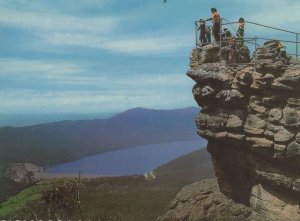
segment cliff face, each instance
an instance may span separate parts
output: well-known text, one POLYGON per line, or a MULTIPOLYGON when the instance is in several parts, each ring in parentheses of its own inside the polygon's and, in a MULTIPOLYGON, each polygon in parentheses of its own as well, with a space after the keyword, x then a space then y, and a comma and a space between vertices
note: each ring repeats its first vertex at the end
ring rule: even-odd
MULTIPOLYGON (((208 150, 211 154, 220 191, 235 202, 243 204, 254 213, 268 220, 300 220, 299 202, 300 198, 300 66, 296 64, 285 65, 280 61, 274 62, 278 52, 276 48, 279 42, 275 41, 269 41, 256 50, 256 58, 252 58, 249 65, 228 66, 223 64, 228 58, 228 51, 222 49, 220 59, 219 54, 219 47, 210 45, 206 46, 201 49, 193 49, 191 57, 190 69, 187 73, 196 83, 193 89, 193 95, 198 104, 202 108, 196 119, 198 134, 208 140, 208 150)), ((249 51, 245 47, 240 54, 240 62, 249 63, 249 51)), ((188 218, 185 220, 202 220, 188 218)), ((181 209, 174 207, 173 211, 181 209)), ((228 207, 229 212, 233 207, 228 207)), ((225 220, 221 218, 215 220, 225 220)))

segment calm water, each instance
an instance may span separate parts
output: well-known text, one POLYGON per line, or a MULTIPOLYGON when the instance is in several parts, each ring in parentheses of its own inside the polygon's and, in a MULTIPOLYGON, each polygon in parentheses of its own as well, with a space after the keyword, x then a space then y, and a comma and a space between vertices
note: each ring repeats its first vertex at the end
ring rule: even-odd
POLYGON ((165 163, 181 156, 199 149, 206 146, 206 140, 200 140, 186 141, 178 141, 169 143, 146 145, 127 149, 108 152, 83 158, 79 160, 58 165, 48 168, 48 173, 60 173, 77 174, 79 171, 86 174, 107 175, 111 175, 115 176, 122 175, 128 175, 141 174, 148 172, 165 163))

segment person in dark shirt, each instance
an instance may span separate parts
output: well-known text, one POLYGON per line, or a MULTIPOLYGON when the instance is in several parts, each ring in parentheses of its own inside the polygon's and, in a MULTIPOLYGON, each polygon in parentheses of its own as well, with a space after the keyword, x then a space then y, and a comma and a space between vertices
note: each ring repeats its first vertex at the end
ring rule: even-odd
POLYGON ((202 46, 207 42, 206 35, 206 25, 204 20, 202 19, 199 20, 199 25, 198 29, 200 32, 199 41, 200 39, 201 46, 202 46))
POLYGON ((225 26, 223 28, 224 33, 224 37, 228 39, 233 36, 232 35, 232 34, 229 29, 225 26))
POLYGON ((223 45, 228 46, 232 37, 232 33, 230 31, 227 27, 227 26, 224 25, 223 28, 222 37, 223 45))

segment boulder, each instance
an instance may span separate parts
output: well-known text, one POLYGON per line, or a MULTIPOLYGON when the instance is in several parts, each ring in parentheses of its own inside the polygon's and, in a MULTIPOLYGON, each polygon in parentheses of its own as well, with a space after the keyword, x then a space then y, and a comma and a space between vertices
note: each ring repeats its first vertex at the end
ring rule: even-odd
POLYGON ((249 114, 246 120, 246 122, 244 126, 244 129, 245 133, 256 135, 258 135, 263 134, 265 129, 266 123, 266 121, 262 119, 257 115, 249 114))
POLYGON ((300 144, 295 141, 295 142, 290 143, 287 147, 286 152, 286 157, 287 159, 291 158, 295 158, 300 159, 300 144))
POLYGON ((287 90, 292 91, 298 91, 300 90, 299 86, 300 82, 300 67, 295 68, 287 69, 281 77, 275 79, 273 84, 272 85, 274 88, 279 89, 287 90))
POLYGON ((167 206, 165 214, 159 217, 157 221, 196 221, 203 220, 226 221, 258 221, 265 218, 264 216, 260 216, 255 212, 248 207, 242 204, 238 204, 233 201, 222 194, 219 190, 217 181, 214 179, 209 179, 207 180, 203 180, 185 187, 179 192, 174 200, 167 206))
POLYGON ((219 57, 220 47, 217 45, 211 44, 207 44, 209 45, 206 45, 201 48, 200 56, 200 62, 203 63, 209 63, 218 62, 220 58, 219 57))

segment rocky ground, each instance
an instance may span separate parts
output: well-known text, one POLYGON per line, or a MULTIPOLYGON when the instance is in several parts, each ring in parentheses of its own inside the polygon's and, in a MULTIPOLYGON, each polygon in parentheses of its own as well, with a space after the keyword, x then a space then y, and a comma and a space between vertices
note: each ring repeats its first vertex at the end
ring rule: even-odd
MULTIPOLYGON (((278 216, 278 214, 269 213, 261 209, 255 210, 241 203, 237 203, 220 192, 217 181, 216 179, 207 179, 185 187, 179 192, 174 200, 170 203, 166 209, 166 213, 157 220, 160 221, 180 221, 184 220, 189 221, 198 221, 202 220, 213 221, 255 221, 264 220, 268 221, 275 220, 297 220, 291 218, 288 212, 284 215, 278 216)), ((265 192, 263 197, 272 199, 271 195, 265 192)), ((256 191, 260 191, 260 186, 256 191)))
POLYGON ((249 208, 242 204, 236 203, 232 200, 228 198, 219 191, 218 184, 216 179, 207 179, 193 184, 185 187, 179 192, 174 200, 168 205, 166 214, 162 216, 157 220, 162 221, 176 221, 187 220, 191 221, 208 220, 224 221, 231 220, 241 221, 245 220, 260 220, 261 217, 257 216, 257 213, 253 211, 249 208))

